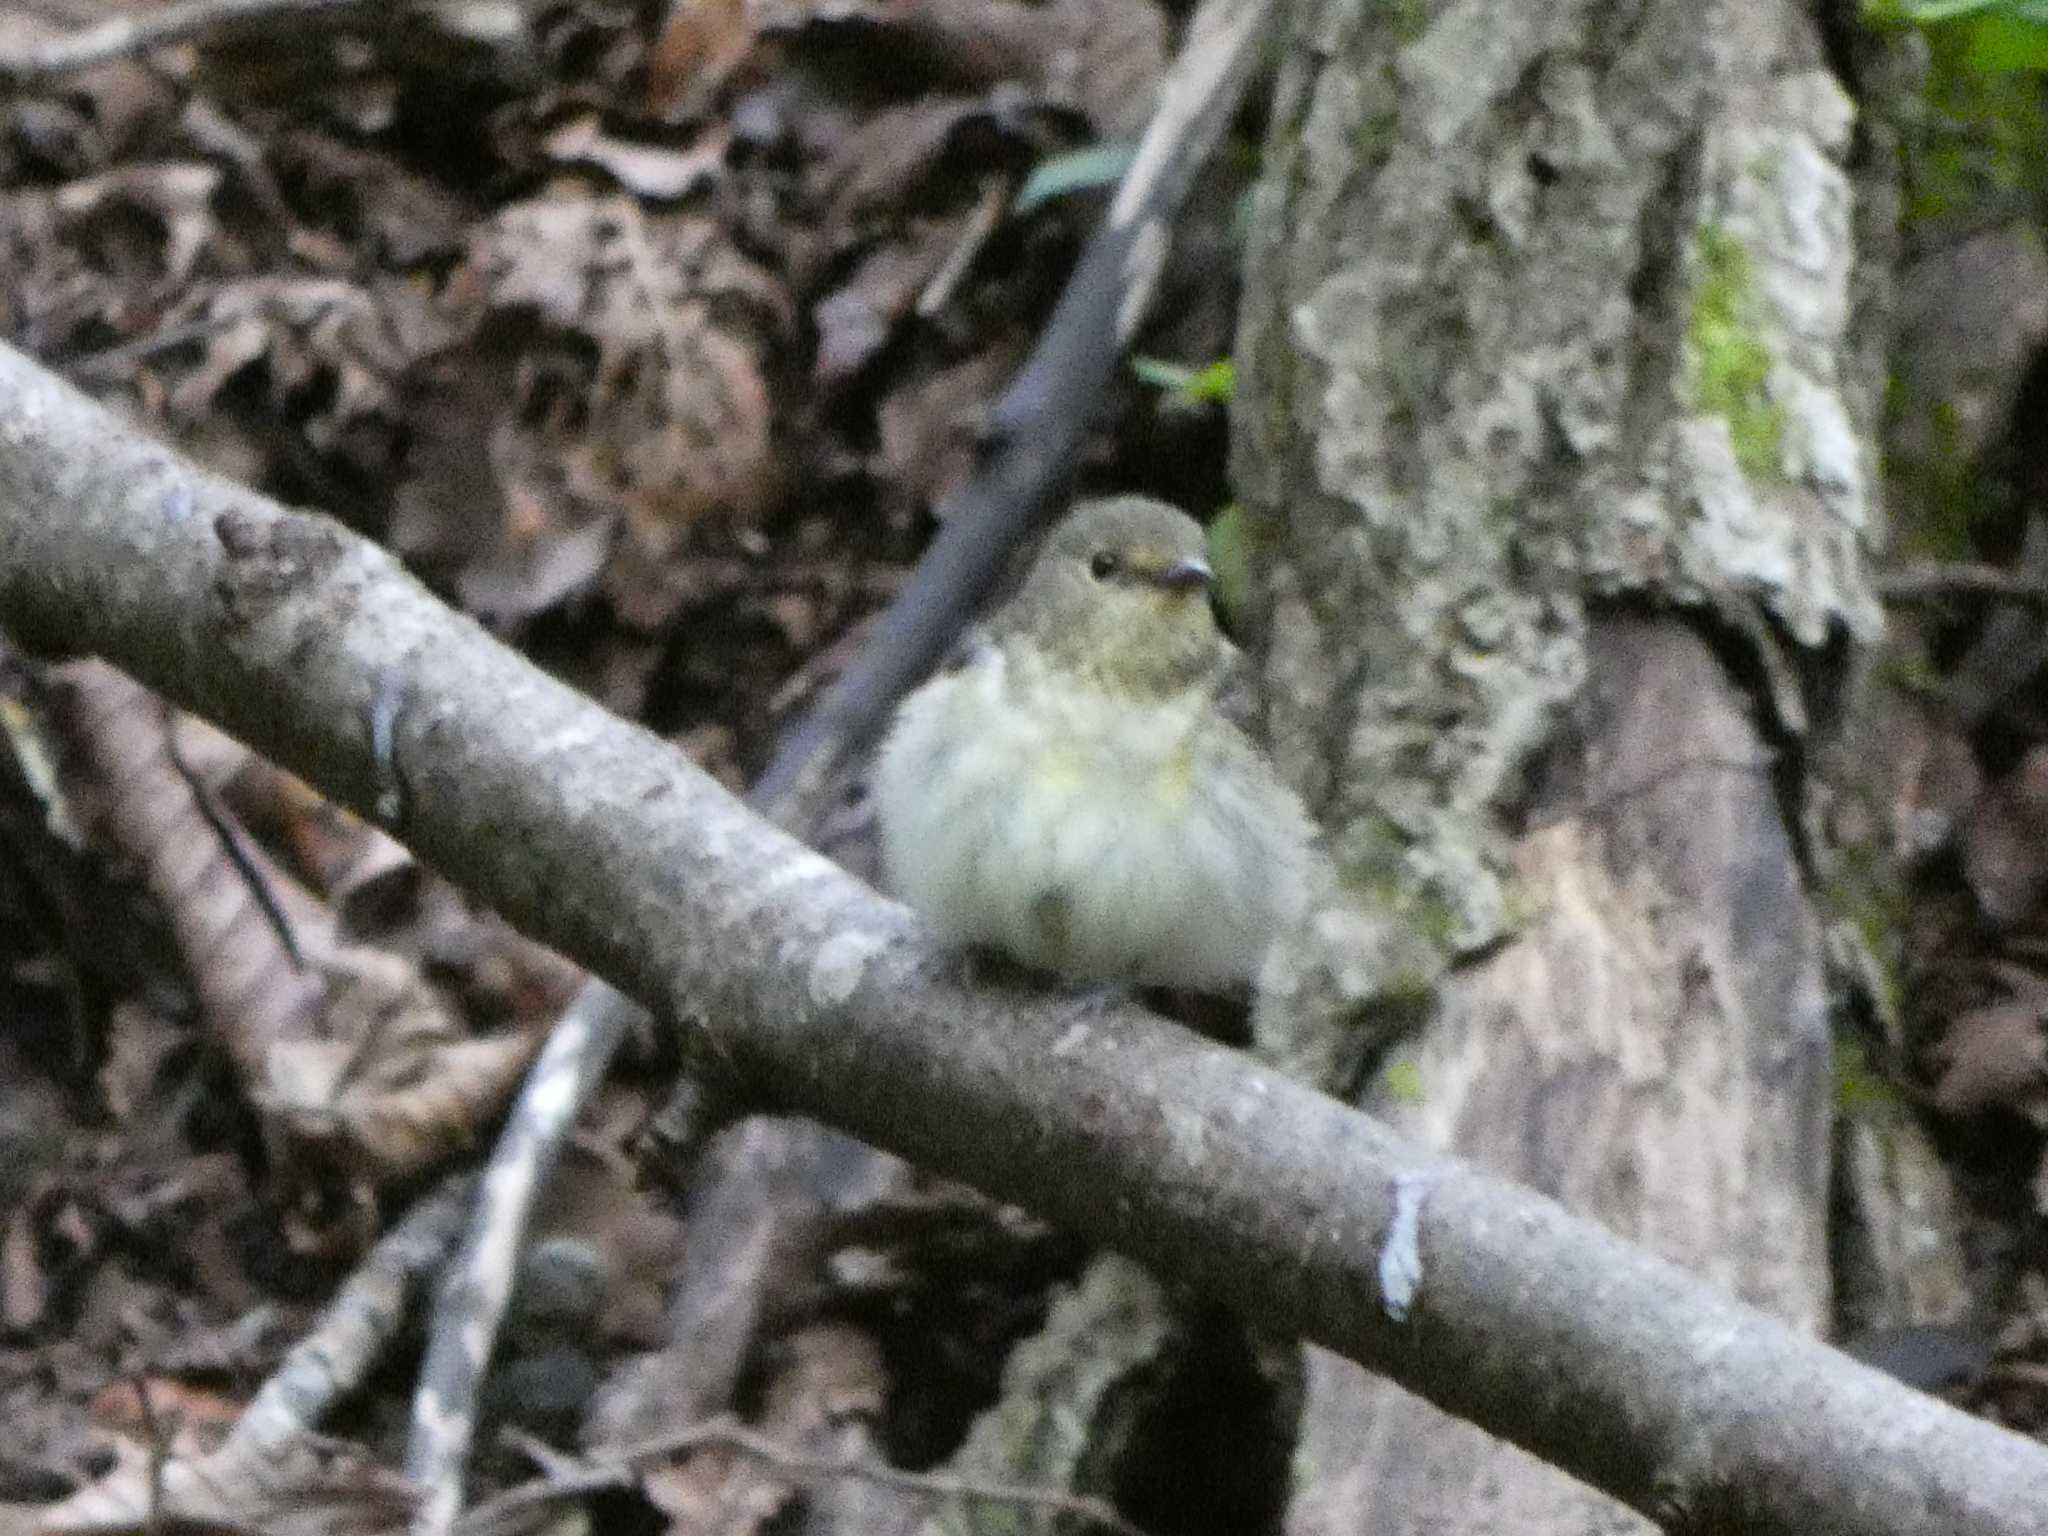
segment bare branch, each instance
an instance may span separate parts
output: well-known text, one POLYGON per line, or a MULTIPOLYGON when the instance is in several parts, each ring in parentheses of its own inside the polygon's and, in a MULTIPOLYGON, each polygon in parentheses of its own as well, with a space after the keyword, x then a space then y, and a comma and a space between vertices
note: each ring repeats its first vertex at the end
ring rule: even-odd
POLYGON ((387 674, 411 680, 387 739, 407 790, 402 835, 418 852, 510 918, 615 981, 662 1017, 695 1021, 687 1045, 731 1069, 744 1089, 1039 1211, 1283 1330, 1323 1343, 1671 1526, 1857 1536, 2021 1536, 2048 1523, 2048 1451, 1893 1382, 1529 1192, 1404 1144, 1371 1118, 1141 1011, 969 986, 930 947, 911 917, 759 818, 660 739, 609 714, 446 609, 385 553, 323 517, 297 514, 182 462, 11 349, 0 348, 0 614, 31 643, 99 651, 367 814, 382 777, 365 718, 387 674))
POLYGON ((1880 594, 1889 602, 1938 603, 1964 597, 2014 600, 2036 609, 2048 607, 2048 587, 2037 574, 1987 564, 1927 562, 1879 575, 1877 583, 1880 594))
POLYGON ((511 1295, 531 1211, 586 1101, 639 1010, 606 985, 584 985, 536 1059, 493 1152, 461 1252, 440 1287, 415 1398, 407 1461, 409 1478, 424 1492, 411 1527, 414 1536, 446 1536, 460 1512, 466 1466, 479 1412, 478 1396, 511 1295))

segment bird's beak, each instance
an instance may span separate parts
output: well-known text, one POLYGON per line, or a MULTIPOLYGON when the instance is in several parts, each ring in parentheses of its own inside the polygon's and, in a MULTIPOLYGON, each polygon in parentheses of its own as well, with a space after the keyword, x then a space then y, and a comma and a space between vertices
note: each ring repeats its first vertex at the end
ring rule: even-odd
POLYGON ((1183 558, 1172 562, 1161 569, 1156 579, 1161 588, 1171 591, 1194 591, 1208 588, 1213 580, 1213 570, 1207 562, 1196 558, 1183 558))

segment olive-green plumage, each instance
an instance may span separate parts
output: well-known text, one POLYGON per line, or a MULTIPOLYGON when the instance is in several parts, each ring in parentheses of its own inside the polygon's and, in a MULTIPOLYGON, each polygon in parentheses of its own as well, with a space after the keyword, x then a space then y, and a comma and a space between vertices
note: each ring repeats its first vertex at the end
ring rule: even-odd
POLYGON ((875 786, 888 882, 949 943, 996 948, 1027 964, 1070 977, 1225 990, 1252 978, 1278 927, 1299 912, 1312 859, 1310 825, 1298 801, 1222 706, 1237 655, 1219 631, 1206 596, 1209 579, 1200 525, 1164 503, 1129 497, 1083 504, 1052 531, 1014 599, 992 617, 963 664, 930 680, 906 700, 881 751, 875 786))

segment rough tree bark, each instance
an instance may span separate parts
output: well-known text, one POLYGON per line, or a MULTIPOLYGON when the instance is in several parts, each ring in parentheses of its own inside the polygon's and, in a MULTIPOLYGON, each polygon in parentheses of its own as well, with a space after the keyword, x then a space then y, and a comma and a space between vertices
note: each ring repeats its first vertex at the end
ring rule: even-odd
MULTIPOLYGON (((1887 260, 1881 218, 1860 219, 1850 160, 1854 110, 1813 15, 1789 0, 1554 0, 1505 8, 1472 0, 1303 0, 1292 9, 1257 212, 1241 338, 1235 467, 1252 540, 1271 560, 1265 626, 1275 746, 1329 828, 1350 902, 1394 912, 1457 965, 1419 1036, 1360 1041, 1379 979, 1343 963, 1314 924, 1261 1022, 1267 1054, 1343 1090, 1371 1065, 1362 1100, 1413 1135, 1540 1188, 1804 1329, 1826 1324, 1830 1007, 1824 924, 1806 865, 1804 763, 1827 729, 1851 660, 1881 627, 1869 580, 1887 260)), ((1641 1531, 1642 1518, 1331 1356, 1315 1357, 1289 1523, 1298 1532, 1641 1531)))

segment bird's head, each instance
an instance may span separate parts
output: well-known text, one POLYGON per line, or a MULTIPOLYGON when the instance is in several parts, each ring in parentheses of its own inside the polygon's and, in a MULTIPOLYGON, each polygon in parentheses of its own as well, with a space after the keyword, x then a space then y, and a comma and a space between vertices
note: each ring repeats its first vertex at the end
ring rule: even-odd
POLYGON ((1011 607, 1009 628, 1031 640, 1051 661, 1113 690, 1154 697, 1172 695, 1213 676, 1224 644, 1209 601, 1212 579, 1202 529, 1191 517, 1167 504, 1141 497, 1128 496, 1082 503, 1050 532, 1011 607))

